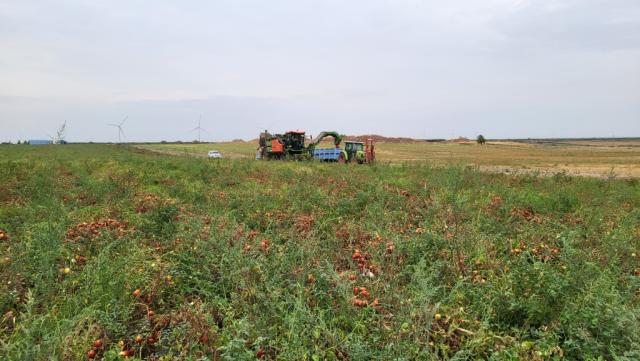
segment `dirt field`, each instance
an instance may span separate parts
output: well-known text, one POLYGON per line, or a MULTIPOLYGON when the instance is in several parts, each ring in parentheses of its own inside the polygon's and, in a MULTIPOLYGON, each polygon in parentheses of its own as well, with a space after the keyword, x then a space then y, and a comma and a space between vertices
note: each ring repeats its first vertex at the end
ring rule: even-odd
MULTIPOLYGON (((540 143, 530 143, 510 141, 490 142, 483 147, 473 143, 376 143, 377 159, 382 162, 396 163, 405 162, 426 162, 433 165, 459 164, 463 165, 476 166, 485 171, 507 173, 535 173, 543 175, 551 175, 559 173, 584 176, 634 178, 640 177, 640 140, 622 140, 618 141, 608 140, 599 141, 593 140, 563 140, 540 143)), ((246 142, 234 143, 198 144, 152 144, 138 145, 139 148, 165 153, 204 157, 209 149, 220 150, 227 158, 254 158, 255 144, 246 142)))

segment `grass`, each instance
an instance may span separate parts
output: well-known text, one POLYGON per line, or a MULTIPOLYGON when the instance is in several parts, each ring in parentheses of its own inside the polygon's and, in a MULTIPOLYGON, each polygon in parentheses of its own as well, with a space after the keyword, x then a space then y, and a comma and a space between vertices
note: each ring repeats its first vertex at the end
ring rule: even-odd
POLYGON ((347 166, 332 164, 214 160, 149 154, 127 146, 73 145, 44 147, 0 146, 0 227, 4 232, 0 237, 0 355, 9 360, 86 359, 96 338, 103 344, 95 350, 97 359, 118 360, 120 351, 131 351, 134 358, 155 360, 252 359, 306 360, 579 359, 640 359, 640 186, 636 180, 491 174, 460 166, 433 167, 418 163, 347 166))

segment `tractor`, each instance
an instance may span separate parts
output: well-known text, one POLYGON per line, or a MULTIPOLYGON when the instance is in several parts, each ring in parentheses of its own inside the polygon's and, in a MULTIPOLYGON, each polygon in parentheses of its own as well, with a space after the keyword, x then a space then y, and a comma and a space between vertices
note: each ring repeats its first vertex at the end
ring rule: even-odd
POLYGON ((364 143, 360 142, 350 141, 346 141, 344 149, 338 161, 342 163, 347 163, 356 162, 360 164, 364 163, 365 160, 364 143))
POLYGON ((356 162, 359 164, 367 163, 369 164, 375 162, 375 152, 373 143, 373 139, 367 139, 365 142, 347 141, 346 140, 344 149, 338 161, 342 163, 347 163, 356 162))

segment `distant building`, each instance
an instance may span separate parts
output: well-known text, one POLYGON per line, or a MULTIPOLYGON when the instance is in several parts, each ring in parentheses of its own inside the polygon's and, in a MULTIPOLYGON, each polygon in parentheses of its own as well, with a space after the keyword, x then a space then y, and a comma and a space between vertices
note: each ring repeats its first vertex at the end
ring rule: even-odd
POLYGON ((31 139, 33 140, 28 140, 28 144, 33 145, 46 145, 53 144, 53 141, 51 140, 43 140, 31 139))

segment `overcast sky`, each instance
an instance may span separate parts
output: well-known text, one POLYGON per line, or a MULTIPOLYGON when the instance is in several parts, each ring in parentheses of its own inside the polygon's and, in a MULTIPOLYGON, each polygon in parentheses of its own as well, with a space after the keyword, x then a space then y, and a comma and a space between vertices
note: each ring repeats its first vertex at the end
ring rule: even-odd
POLYGON ((123 128, 129 141, 192 140, 200 113, 205 140, 254 139, 262 127, 276 132, 299 128, 315 134, 321 130, 335 130, 348 134, 376 134, 430 138, 475 137, 479 132, 490 138, 541 137, 640 136, 640 0, 321 0, 102 1, 0 0, 0 140, 45 138, 67 119, 69 141, 115 141, 117 129, 107 126, 129 116, 123 128))

